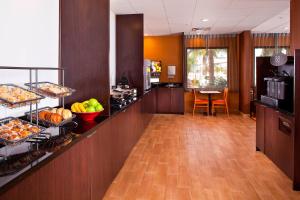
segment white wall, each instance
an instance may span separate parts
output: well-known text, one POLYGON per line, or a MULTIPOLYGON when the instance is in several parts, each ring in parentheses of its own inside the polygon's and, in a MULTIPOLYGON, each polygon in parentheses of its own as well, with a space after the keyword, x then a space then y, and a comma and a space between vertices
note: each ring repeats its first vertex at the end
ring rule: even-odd
POLYGON ((109 58, 110 76, 110 86, 116 85, 116 15, 111 10, 110 12, 110 47, 109 58))
MULTIPOLYGON (((0 0, 0 66, 14 66, 47 67, 58 67, 59 49, 59 0, 0 0)), ((15 83, 22 85, 29 80, 28 71, 15 71, 0 70, 0 84, 5 83, 15 83)), ((58 82, 58 71, 47 71, 39 73, 39 81, 43 81, 58 82)), ((17 116, 22 115, 28 108, 10 110, 0 107, 0 119, 9 115, 17 116)), ((40 107, 48 105, 53 106, 58 104, 58 100, 51 100, 47 99, 42 101, 40 107)))

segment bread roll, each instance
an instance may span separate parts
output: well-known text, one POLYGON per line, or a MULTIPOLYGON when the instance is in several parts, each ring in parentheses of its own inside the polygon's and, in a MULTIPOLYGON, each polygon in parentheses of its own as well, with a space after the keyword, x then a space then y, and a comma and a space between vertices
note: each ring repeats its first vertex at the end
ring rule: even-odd
POLYGON ((64 109, 62 113, 63 118, 64 120, 72 118, 72 112, 70 110, 66 109, 64 109))
POLYGON ((56 110, 58 111, 56 113, 62 116, 62 111, 63 113, 64 108, 60 108, 56 110))
POLYGON ((51 111, 51 113, 57 113, 57 108, 53 108, 51 111))
POLYGON ((50 121, 51 121, 51 117, 53 113, 54 114, 55 113, 47 112, 45 115, 45 119, 43 120, 50 121))
POLYGON ((38 115, 39 118, 43 120, 46 120, 46 114, 50 112, 46 111, 40 111, 38 115))
POLYGON ((53 123, 58 124, 61 122, 62 122, 63 118, 62 120, 62 116, 56 113, 52 113, 51 116, 51 120, 49 120, 53 123))

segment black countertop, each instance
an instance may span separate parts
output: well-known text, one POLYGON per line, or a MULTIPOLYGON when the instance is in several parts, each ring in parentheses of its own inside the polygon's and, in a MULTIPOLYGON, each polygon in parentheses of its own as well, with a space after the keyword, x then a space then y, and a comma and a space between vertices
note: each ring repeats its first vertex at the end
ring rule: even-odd
POLYGON ((183 84, 181 83, 152 83, 151 86, 152 84, 152 88, 183 88, 183 84))
POLYGON ((277 107, 272 106, 264 103, 259 100, 257 100, 253 101, 257 104, 263 105, 267 107, 271 108, 278 111, 279 112, 285 115, 292 117, 294 117, 294 113, 287 111, 288 110, 281 109, 277 107))
POLYGON ((31 143, 30 142, 26 142, 13 146, 0 146, 0 193, 5 191, 24 178, 48 163, 80 141, 90 135, 102 125, 102 124, 116 116, 121 112, 134 104, 144 97, 144 95, 152 91, 148 91, 134 101, 122 109, 113 111, 110 116, 102 116, 98 118, 93 122, 84 122, 76 118, 75 118, 73 122, 68 124, 64 127, 52 127, 45 130, 44 133, 46 133, 51 137, 48 139, 43 141, 31 143), (8 154, 7 158, 3 157, 8 154))

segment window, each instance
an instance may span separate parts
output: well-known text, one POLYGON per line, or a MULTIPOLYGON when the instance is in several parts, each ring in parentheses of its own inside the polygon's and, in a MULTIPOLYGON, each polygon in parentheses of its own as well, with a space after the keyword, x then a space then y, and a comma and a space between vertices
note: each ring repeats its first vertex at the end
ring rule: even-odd
MULTIPOLYGON (((271 57, 274 53, 276 49, 271 47, 272 48, 268 47, 270 48, 266 48, 258 47, 260 48, 255 48, 254 61, 254 84, 256 87, 256 58, 259 57, 271 57)), ((281 52, 287 55, 289 51, 289 48, 287 47, 283 47, 279 48, 280 51, 281 52)))
POLYGON ((227 86, 227 78, 228 54, 226 48, 215 48, 206 50, 202 48, 198 48, 196 49, 187 49, 187 88, 191 88, 214 89, 222 89, 227 86))

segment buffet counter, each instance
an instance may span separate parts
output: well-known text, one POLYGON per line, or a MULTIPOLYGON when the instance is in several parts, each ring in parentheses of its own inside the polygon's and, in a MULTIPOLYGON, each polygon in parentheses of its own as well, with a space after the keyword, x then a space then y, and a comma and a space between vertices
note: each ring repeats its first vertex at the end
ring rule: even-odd
POLYGON ((49 134, 50 138, 44 142, 34 143, 25 142, 16 146, 10 147, 0 147, 0 153, 7 153, 14 156, 8 156, 6 161, 2 161, 0 167, 0 200, 35 199, 101 199, 107 189, 123 165, 131 150, 143 133, 156 110, 156 92, 154 88, 140 97, 125 108, 115 112, 109 117, 100 117, 93 123, 82 122, 77 119, 73 120, 77 123, 71 123, 67 126, 63 128, 50 128, 45 131, 49 134))

